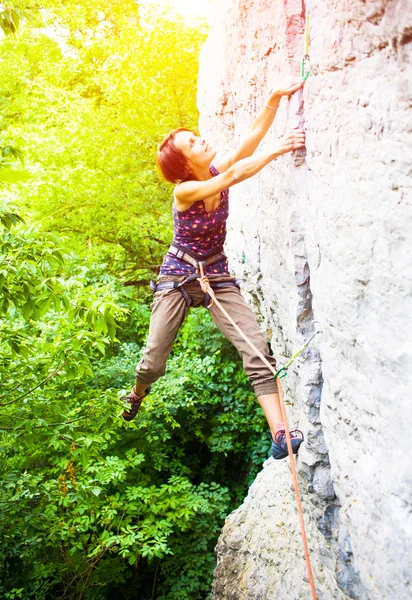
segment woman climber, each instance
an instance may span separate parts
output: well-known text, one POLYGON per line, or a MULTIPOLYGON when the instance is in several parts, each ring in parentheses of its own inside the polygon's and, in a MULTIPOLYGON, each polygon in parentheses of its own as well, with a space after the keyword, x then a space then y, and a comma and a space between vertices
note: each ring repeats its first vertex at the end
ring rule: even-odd
MULTIPOLYGON (((305 135, 302 129, 292 129, 270 148, 254 153, 273 122, 282 96, 289 97, 303 87, 303 81, 294 79, 273 91, 255 119, 249 132, 235 151, 221 158, 216 158, 216 151, 203 138, 184 128, 173 130, 160 144, 157 157, 159 167, 165 179, 175 184, 173 209, 174 227, 173 242, 164 258, 157 284, 153 284, 154 298, 148 340, 141 360, 137 366, 135 386, 125 400, 124 420, 130 421, 135 417, 144 398, 150 392, 150 385, 165 374, 165 365, 178 331, 190 307, 208 306, 212 319, 223 334, 235 345, 243 360, 243 365, 268 422, 272 437, 272 455, 276 460, 288 456, 285 431, 280 406, 277 384, 267 366, 253 352, 223 315, 202 290, 201 271, 207 277, 217 299, 252 342, 276 369, 276 360, 269 354, 268 346, 249 307, 241 295, 237 281, 230 275, 226 256, 223 251, 228 213, 228 199, 230 187, 253 176, 279 156, 304 147, 305 135)), ((293 452, 296 453, 303 440, 303 434, 296 429, 290 433, 293 452)))

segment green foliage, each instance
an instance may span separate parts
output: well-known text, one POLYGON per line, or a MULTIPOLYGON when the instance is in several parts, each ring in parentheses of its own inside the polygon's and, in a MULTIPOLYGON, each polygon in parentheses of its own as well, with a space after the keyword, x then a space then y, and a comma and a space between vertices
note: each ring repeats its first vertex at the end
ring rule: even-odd
POLYGON ((21 18, 28 15, 27 13, 13 6, 3 6, 2 4, 0 12, 0 27, 4 33, 4 34, 8 35, 16 33, 20 23, 21 18))
MULTIPOLYGON (((17 147, 13 145, 14 142, 0 147, 0 183, 14 183, 20 181, 26 181, 30 178, 30 174, 25 171, 19 170, 15 168, 15 163, 18 159, 23 167, 24 165, 24 153, 17 147)), ((20 144, 24 140, 19 140, 20 144)))
POLYGON ((96 286, 88 284, 86 273, 77 266, 74 257, 68 258, 66 264, 58 239, 52 234, 37 231, 32 227, 25 226, 17 213, 3 206, 0 210, 0 253, 0 332, 3 342, 0 347, 1 383, 5 398, 12 389, 15 395, 22 394, 27 385, 31 387, 39 379, 47 378, 51 371, 64 369, 67 374, 91 374, 90 360, 98 353, 104 354, 105 348, 115 337, 116 326, 114 321, 125 315, 125 309, 114 303, 113 284, 96 286))
MULTIPOLYGON (((127 360, 133 365, 138 357, 132 355, 136 347, 129 343, 117 356, 94 366, 94 380, 59 378, 49 380, 47 389, 30 398, 33 422, 22 429, 19 425, 4 435, 0 457, 4 474, 0 503, 4 531, 2 561, 12 587, 24 589, 24 598, 43 598, 52 590, 56 597, 81 597, 88 589, 88 597, 105 597, 114 584, 126 582, 130 564, 134 571, 149 574, 158 566, 158 599, 207 598, 214 561, 212 552, 223 518, 245 492, 245 475, 257 470, 269 445, 261 442, 262 418, 231 347, 211 326, 207 313, 200 309, 189 316, 178 341, 165 378, 158 382, 135 421, 127 424, 118 419, 120 405, 110 387, 112 372, 119 385, 119 374, 113 363, 123 364, 124 385, 128 378, 127 360), (65 419, 51 427, 51 403, 56 411, 60 396, 64 399, 65 419), (249 450, 260 446, 259 462, 252 463, 249 450), (24 579, 17 576, 19 570, 24 570, 24 579), (199 565, 199 555, 206 556, 199 565), (95 587, 100 595, 93 596, 95 587)), ((153 583, 142 578, 137 589, 141 593, 153 583)))
POLYGON ((13 168, 15 161, 18 160, 24 165, 24 154, 20 149, 10 144, 0 147, 0 183, 14 183, 20 181, 27 181, 31 175, 24 171, 13 168))

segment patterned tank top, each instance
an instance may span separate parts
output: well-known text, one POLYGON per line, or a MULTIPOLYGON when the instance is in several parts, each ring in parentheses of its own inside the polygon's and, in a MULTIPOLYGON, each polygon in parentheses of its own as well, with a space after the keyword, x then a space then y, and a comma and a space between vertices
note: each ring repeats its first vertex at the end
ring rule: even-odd
MULTIPOLYGON (((221 200, 218 206, 211 212, 206 211, 204 200, 199 200, 195 202, 187 209, 183 211, 178 211, 174 202, 173 207, 174 235, 173 241, 180 246, 186 248, 197 255, 204 255, 223 246, 226 236, 226 223, 228 216, 229 204, 228 200, 229 190, 227 189, 221 192, 221 200)), ((197 271, 193 266, 168 253, 167 253, 164 258, 160 271, 160 275, 188 275, 197 271)), ((227 259, 221 261, 206 267, 206 274, 229 275, 227 259)), ((220 173, 211 164, 209 170, 213 177, 220 173)))

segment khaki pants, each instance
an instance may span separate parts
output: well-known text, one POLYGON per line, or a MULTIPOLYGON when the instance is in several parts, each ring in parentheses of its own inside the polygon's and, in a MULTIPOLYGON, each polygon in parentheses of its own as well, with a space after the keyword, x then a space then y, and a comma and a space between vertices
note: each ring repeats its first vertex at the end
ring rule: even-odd
MULTIPOLYGON (((143 357, 136 369, 136 378, 139 384, 151 384, 165 374, 166 363, 179 329, 183 322, 189 309, 179 289, 156 291, 152 307, 152 313, 147 344, 143 352, 143 357)), ((277 383, 273 380, 273 375, 259 357, 254 354, 252 350, 218 308, 215 304, 209 310, 212 318, 217 327, 237 349, 243 361, 243 366, 247 374, 257 396, 277 392, 277 383)), ((214 289, 217 299, 236 323, 273 366, 276 369, 276 360, 268 353, 268 345, 259 328, 255 317, 236 286, 214 289)), ((195 308, 201 306, 204 299, 204 295, 197 280, 184 286, 194 302, 190 306, 195 308)), ((161 276, 158 281, 183 281, 186 276, 161 276)), ((225 276, 220 278, 215 281, 225 281, 225 276)))

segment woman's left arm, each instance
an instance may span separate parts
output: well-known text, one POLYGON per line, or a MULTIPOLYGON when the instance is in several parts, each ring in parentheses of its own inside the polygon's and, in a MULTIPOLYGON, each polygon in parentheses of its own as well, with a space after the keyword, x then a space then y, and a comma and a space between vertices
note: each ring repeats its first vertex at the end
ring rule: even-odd
POLYGON ((287 81, 272 92, 269 97, 266 103, 259 112, 256 117, 249 132, 244 138, 238 148, 233 152, 221 158, 217 158, 213 163, 217 170, 221 173, 225 171, 236 162, 253 154, 266 134, 273 122, 282 96, 290 96, 303 87, 304 83, 301 79, 295 78, 287 81))

